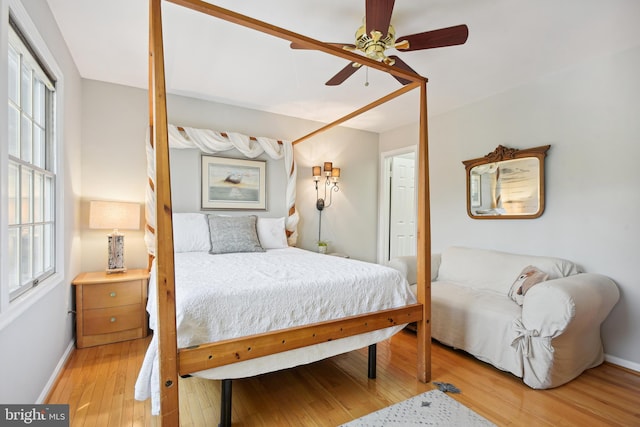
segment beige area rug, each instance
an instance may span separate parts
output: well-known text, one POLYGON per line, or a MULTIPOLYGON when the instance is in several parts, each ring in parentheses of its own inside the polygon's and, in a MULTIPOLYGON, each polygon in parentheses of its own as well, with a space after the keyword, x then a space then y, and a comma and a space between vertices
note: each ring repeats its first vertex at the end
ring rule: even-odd
POLYGON ((462 426, 466 427, 485 426, 495 426, 495 425, 439 390, 432 390, 380 410, 342 425, 341 427, 401 427, 424 426, 462 426))

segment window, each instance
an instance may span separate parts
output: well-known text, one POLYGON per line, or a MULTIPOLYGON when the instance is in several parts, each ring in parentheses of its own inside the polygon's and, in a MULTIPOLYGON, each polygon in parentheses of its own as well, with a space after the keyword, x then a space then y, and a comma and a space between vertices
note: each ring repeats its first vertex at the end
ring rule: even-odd
POLYGON ((45 69, 16 24, 10 19, 8 51, 8 146, 7 169, 8 175, 6 192, 7 196, 7 281, 10 299, 14 299, 31 289, 55 272, 55 242, 56 234, 55 219, 56 181, 54 154, 55 82, 48 75, 45 69))

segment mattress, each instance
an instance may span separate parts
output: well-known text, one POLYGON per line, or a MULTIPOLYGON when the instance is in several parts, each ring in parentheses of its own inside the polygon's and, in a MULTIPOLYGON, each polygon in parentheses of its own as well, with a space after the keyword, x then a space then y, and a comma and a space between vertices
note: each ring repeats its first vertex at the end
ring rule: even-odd
MULTIPOLYGON (((295 248, 286 248, 253 253, 237 253, 213 255, 203 252, 176 253, 174 258, 176 291, 176 322, 179 348, 234 338, 413 304, 416 300, 405 278, 395 269, 361 261, 319 254, 295 248)), ((367 346, 386 339, 404 327, 396 326, 385 329, 197 372, 191 375, 212 379, 228 379, 248 377, 308 363, 367 346)), ((157 359, 157 342, 155 334, 146 354, 136 385, 136 399, 143 400, 151 397, 153 414, 159 411, 159 389, 157 359)), ((157 318, 155 272, 152 268, 147 309, 150 316, 150 327, 155 330, 157 318)))

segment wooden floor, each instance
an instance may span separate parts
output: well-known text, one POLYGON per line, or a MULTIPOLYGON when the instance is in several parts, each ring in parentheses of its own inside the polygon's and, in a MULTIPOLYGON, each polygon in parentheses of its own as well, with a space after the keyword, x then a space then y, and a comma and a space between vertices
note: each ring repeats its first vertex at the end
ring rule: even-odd
MULTIPOLYGON (((367 351, 361 350, 302 367, 235 381, 233 385, 233 426, 335 426, 434 388, 432 384, 422 384, 415 379, 416 351, 415 334, 404 330, 387 342, 378 345, 378 379, 367 380, 367 351)), ((499 426, 640 426, 640 375, 608 364, 589 370, 569 384, 550 390, 533 390, 524 385, 518 378, 500 371, 465 354, 434 343, 432 357, 432 381, 453 383, 462 393, 449 395, 499 426)), ((71 426, 159 426, 157 418, 150 415, 150 401, 138 402, 133 399, 134 384, 149 338, 79 350, 75 350, 48 399, 48 403, 66 403, 70 405, 71 426)), ((189 378, 179 380, 181 426, 216 426, 219 420, 220 382, 189 378)))

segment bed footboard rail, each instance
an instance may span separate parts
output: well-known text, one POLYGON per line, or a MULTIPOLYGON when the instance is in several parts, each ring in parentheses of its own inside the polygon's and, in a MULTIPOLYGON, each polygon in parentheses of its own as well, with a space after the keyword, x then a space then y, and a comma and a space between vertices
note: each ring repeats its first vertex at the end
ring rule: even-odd
POLYGON ((180 376, 229 364, 308 346, 412 322, 422 321, 423 317, 423 305, 418 303, 406 306, 353 316, 296 327, 279 330, 185 348, 179 349, 178 354, 178 368, 180 376))

